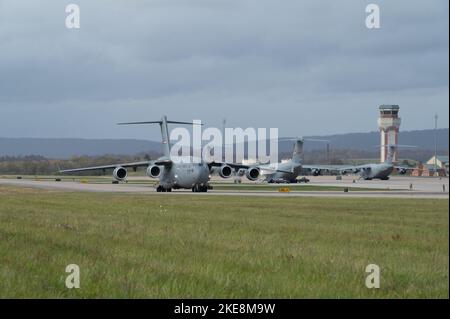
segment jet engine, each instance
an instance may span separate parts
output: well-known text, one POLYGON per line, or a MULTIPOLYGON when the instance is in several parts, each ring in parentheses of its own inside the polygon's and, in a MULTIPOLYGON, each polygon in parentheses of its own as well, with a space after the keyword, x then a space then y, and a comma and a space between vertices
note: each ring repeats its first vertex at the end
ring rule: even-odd
POLYGON ((250 168, 246 170, 246 176, 249 180, 253 181, 257 180, 260 174, 260 172, 259 168, 250 168))
POLYGON ((231 167, 227 165, 222 165, 219 170, 219 173, 220 177, 224 178, 228 178, 231 177, 233 171, 231 167))
POLYGON ((352 173, 354 173, 355 174, 360 172, 360 169, 356 168, 354 168, 353 170, 352 168, 352 173))
POLYGON ((161 169, 160 167, 155 165, 150 165, 152 166, 148 166, 146 173, 149 177, 153 178, 157 178, 159 177, 161 173, 161 169))
POLYGON ((316 169, 312 170, 312 175, 315 176, 319 176, 321 174, 321 170, 319 169, 316 169))
POLYGON ((113 174, 114 179, 118 181, 124 181, 126 179, 127 175, 127 170, 124 168, 119 166, 114 169, 113 174))

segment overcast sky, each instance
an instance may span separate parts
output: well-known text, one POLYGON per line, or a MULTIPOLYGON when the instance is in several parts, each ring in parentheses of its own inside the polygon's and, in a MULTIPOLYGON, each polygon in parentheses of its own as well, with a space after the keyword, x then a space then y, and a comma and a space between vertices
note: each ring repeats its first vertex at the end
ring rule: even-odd
POLYGON ((0 137, 160 138, 157 127, 117 127, 116 121, 157 120, 164 114, 175 120, 201 119, 209 126, 220 126, 224 117, 230 127, 278 127, 280 136, 318 135, 337 133, 375 131, 379 104, 399 104, 403 130, 432 128, 434 114, 439 113, 439 127, 448 127, 449 105, 449 83, 448 0, 416 1, 407 0, 385 1, 216 0, 98 1, 89 0, 51 1, 0 0, 0 137), (377 3, 381 10, 381 29, 367 29, 365 25, 365 8, 368 3, 377 3), (71 2, 79 5, 81 10, 81 29, 65 28, 65 6, 71 2))

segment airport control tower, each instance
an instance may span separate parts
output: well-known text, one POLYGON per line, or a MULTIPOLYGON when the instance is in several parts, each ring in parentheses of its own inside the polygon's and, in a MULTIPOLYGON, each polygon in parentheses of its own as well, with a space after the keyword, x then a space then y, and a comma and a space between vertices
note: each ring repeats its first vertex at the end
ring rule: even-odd
MULTIPOLYGON (((399 129, 401 122, 401 118, 398 117, 399 107, 398 105, 382 105, 379 107, 380 115, 379 113, 378 126, 380 131, 381 139, 381 157, 380 161, 383 163, 387 160, 388 145, 398 145, 398 135, 399 129)), ((393 157, 393 161, 396 162, 397 160, 397 148, 393 157)))

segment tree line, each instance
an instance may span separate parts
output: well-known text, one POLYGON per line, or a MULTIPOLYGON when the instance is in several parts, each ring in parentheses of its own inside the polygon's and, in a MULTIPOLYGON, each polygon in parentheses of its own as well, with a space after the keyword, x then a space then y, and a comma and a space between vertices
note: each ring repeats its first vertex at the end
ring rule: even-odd
MULTIPOLYGON (((42 156, 31 155, 27 156, 0 156, 0 174, 27 175, 59 175, 58 171, 61 169, 68 169, 84 167, 107 165, 118 163, 141 161, 150 160, 156 158, 156 157, 149 154, 139 154, 131 156, 123 155, 82 156, 75 156, 68 159, 49 159, 42 156)), ((105 174, 101 171, 93 171, 82 173, 77 173, 77 175, 101 175, 105 174)))
MULTIPOLYGON (((33 175, 58 175, 59 169, 67 169, 94 166, 108 165, 118 163, 141 161, 150 160, 158 158, 161 155, 157 153, 141 153, 133 155, 111 155, 113 154, 98 156, 76 156, 66 159, 50 159, 39 155, 17 156, 0 156, 0 174, 33 175)), ((379 161, 379 152, 375 150, 373 151, 364 151, 349 149, 333 149, 328 153, 322 150, 312 150, 304 151, 303 159, 305 164, 342 164, 355 163, 355 160, 364 159, 363 163, 368 161, 375 162, 379 161)), ((416 150, 400 150, 400 163, 404 165, 414 166, 419 162, 426 161, 433 155, 430 151, 416 150)), ((102 170, 83 173, 77 173, 77 175, 105 175, 102 170)), ((285 158, 287 159, 292 156, 292 152, 280 153, 280 160, 285 158)))

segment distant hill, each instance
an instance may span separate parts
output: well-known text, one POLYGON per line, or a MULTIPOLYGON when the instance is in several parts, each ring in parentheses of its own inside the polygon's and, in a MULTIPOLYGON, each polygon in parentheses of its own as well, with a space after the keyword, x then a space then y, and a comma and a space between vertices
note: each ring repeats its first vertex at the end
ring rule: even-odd
MULTIPOLYGON (((370 132, 368 133, 352 133, 335 135, 321 136, 316 136, 312 138, 317 138, 329 140, 333 148, 346 148, 360 150, 369 150, 373 147, 380 145, 380 132, 370 132)), ((416 130, 412 131, 400 131, 399 136, 399 144, 408 145, 415 145, 418 149, 429 150, 434 150, 434 137, 435 135, 434 130, 416 130)), ((437 129, 438 150, 448 151, 449 147, 449 128, 437 129)), ((308 142, 305 145, 305 149, 311 149, 324 148, 324 143, 308 142)))
MULTIPOLYGON (((52 139, 38 138, 0 138, 0 156, 15 156, 40 155, 49 158, 61 159, 68 158, 72 156, 87 155, 92 156, 108 154, 117 154, 117 155, 145 153, 158 153, 162 150, 160 142, 132 139, 62 139, 56 138, 52 139)), ((367 133, 353 133, 323 136, 315 136, 312 138, 319 138, 329 140, 330 144, 333 149, 349 149, 369 151, 374 151, 374 146, 379 145, 379 132, 369 132, 367 133)), ((401 131, 399 137, 399 143, 403 144, 414 145, 419 149, 426 150, 434 150, 434 130, 418 130, 414 131, 401 131)), ((437 130, 438 140, 438 148, 439 152, 448 153, 449 145, 449 128, 437 130)), ((327 144, 316 142, 305 142, 305 151, 311 150, 325 149, 327 144)), ((279 152, 292 152, 292 142, 284 142, 279 142, 279 152)))
POLYGON ((127 139, 75 139, 67 138, 61 139, 57 138, 53 139, 39 138, 0 138, 0 156, 15 156, 40 155, 48 158, 61 159, 68 158, 72 156, 76 156, 85 155, 92 156, 108 154, 115 154, 122 155, 126 154, 149 153, 160 152, 160 142, 149 141, 145 140, 127 139))

